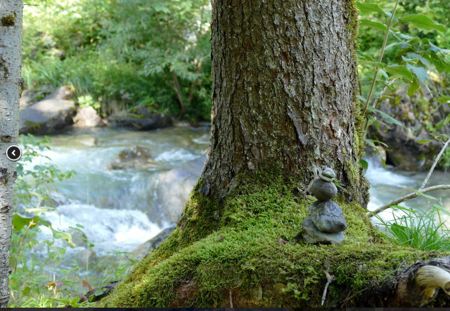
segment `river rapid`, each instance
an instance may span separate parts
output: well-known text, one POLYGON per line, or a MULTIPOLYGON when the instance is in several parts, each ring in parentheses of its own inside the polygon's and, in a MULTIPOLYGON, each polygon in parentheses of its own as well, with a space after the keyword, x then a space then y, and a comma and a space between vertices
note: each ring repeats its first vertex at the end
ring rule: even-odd
MULTIPOLYGON (((201 173, 206 157, 209 140, 209 128, 194 128, 182 126, 148 132, 141 132, 112 129, 79 130, 51 137, 51 149, 47 151, 27 165, 32 166, 50 162, 63 171, 71 170, 76 172, 71 179, 57 183, 52 196, 58 205, 57 209, 44 215, 58 230, 66 230, 79 224, 89 239, 94 245, 93 249, 97 255, 104 255, 118 251, 130 252, 156 235, 164 229, 175 224, 192 189, 201 173), (108 167, 117 157, 120 151, 132 148, 136 146, 147 147, 157 165, 146 169, 112 170, 108 167)), ((370 184, 370 210, 418 188, 426 174, 397 171, 388 167, 384 167, 375 159, 368 159, 369 167, 365 174, 370 184)), ((443 192, 435 192, 436 200, 422 197, 408 202, 406 206, 422 210, 440 202, 448 211, 450 207, 450 196, 443 192)), ((449 182, 449 173, 435 172, 429 185, 449 182)), ((380 215, 385 219, 392 219, 392 212, 388 210, 380 215)), ((42 238, 46 237, 45 231, 42 238)))

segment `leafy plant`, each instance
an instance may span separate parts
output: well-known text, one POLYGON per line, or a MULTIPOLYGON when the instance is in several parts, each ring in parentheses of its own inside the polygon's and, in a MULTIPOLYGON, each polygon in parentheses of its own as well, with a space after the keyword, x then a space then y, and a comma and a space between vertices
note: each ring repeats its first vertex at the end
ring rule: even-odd
POLYGON ((210 60, 209 29, 210 11, 209 0, 193 0, 147 1, 141 0, 123 1, 83 0, 79 1, 67 0, 60 1, 46 0, 25 8, 24 47, 24 60, 23 73, 27 88, 38 90, 48 86, 73 85, 77 97, 91 96, 94 102, 102 103, 101 111, 107 113, 114 111, 114 102, 119 102, 126 108, 131 108, 137 105, 144 105, 153 110, 194 120, 209 119, 211 103, 210 98, 210 60))
POLYGON ((84 264, 77 259, 68 260, 75 253, 67 253, 76 246, 74 235, 87 247, 86 252, 93 254, 93 244, 88 241, 81 225, 72 228, 68 231, 56 230, 50 221, 45 219, 45 212, 57 210, 57 204, 52 198, 52 193, 56 192, 56 183, 72 177, 73 172, 63 172, 51 164, 46 163, 47 158, 43 155, 44 151, 49 150, 49 140, 36 138, 30 135, 21 137, 21 143, 24 147, 24 154, 17 167, 18 176, 16 184, 14 201, 16 208, 12 217, 13 231, 11 245, 10 263, 11 267, 10 284, 11 298, 10 307, 62 307, 66 306, 77 307, 86 306, 86 303, 80 303, 80 295, 92 287, 106 285, 110 282, 121 279, 133 265, 134 261, 128 254, 119 253, 106 256, 95 262, 85 260, 84 264), (89 282, 87 278, 95 278, 89 282))
POLYGON ((442 206, 435 205, 427 211, 422 213, 412 209, 399 206, 394 207, 392 214, 394 219, 390 221, 385 221, 379 216, 376 217, 382 225, 387 235, 395 242, 399 244, 413 247, 421 250, 430 251, 437 250, 446 251, 450 251, 450 230, 442 217, 442 206))

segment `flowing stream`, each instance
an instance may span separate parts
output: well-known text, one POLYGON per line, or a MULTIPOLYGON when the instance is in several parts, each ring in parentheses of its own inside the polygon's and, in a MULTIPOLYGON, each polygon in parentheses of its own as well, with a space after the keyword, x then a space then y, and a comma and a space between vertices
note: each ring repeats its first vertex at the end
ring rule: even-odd
MULTIPOLYGON (((116 251, 131 251, 156 235, 165 228, 174 224, 179 216, 187 198, 201 172, 205 160, 209 141, 207 128, 177 127, 149 132, 141 132, 111 129, 80 130, 52 137, 50 150, 43 153, 50 159, 36 158, 30 166, 50 161, 61 170, 72 170, 77 173, 70 179, 57 184, 53 196, 58 204, 57 210, 44 214, 56 229, 65 230, 80 224, 88 238, 94 245, 94 249, 97 254, 106 254, 116 251), (157 165, 146 169, 112 170, 108 167, 117 157, 120 151, 137 146, 147 147, 157 165)), ((393 199, 417 189, 425 177, 425 173, 407 173, 384 167, 374 159, 369 159, 369 168, 365 174, 371 185, 369 209, 373 209, 393 199)), ((450 210, 450 196, 443 192, 436 192, 437 201, 422 197, 405 204, 416 209, 425 209, 439 202, 448 210, 450 210)), ((442 172, 436 172, 428 185, 449 182, 449 175, 442 172)), ((392 213, 388 210, 380 215, 386 219, 392 218, 392 213)))

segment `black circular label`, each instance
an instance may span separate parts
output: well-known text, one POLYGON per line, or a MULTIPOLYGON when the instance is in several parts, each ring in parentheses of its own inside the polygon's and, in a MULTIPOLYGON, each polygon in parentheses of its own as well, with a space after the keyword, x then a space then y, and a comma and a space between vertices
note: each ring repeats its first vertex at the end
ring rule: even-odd
POLYGON ((17 146, 15 145, 11 145, 13 146, 9 146, 6 152, 7 158, 11 161, 17 161, 22 157, 22 153, 21 149, 17 146))

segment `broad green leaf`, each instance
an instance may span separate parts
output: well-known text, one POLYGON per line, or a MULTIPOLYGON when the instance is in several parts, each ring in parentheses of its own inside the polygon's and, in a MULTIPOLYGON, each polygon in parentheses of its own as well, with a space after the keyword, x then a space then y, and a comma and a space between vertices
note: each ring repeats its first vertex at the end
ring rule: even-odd
POLYGON ((372 107, 370 110, 378 114, 386 123, 396 125, 402 127, 404 127, 403 123, 396 119, 390 115, 378 109, 372 107))
POLYGON ((378 30, 385 31, 387 30, 387 26, 382 23, 366 19, 360 19, 360 25, 363 26, 369 27, 378 30))
POLYGON ((393 76, 398 76, 402 78, 407 81, 412 82, 414 79, 414 75, 408 69, 405 65, 399 65, 395 64, 397 65, 391 65, 386 68, 386 71, 393 76))
POLYGON ((22 216, 18 214, 14 214, 12 217, 12 223, 15 230, 15 231, 19 231, 30 224, 33 220, 33 218, 30 218, 22 216))
POLYGON ((411 45, 407 42, 403 41, 401 42, 394 42, 386 46, 385 51, 389 51, 397 48, 402 49, 408 49, 410 46, 411 45))
POLYGON ((446 95, 442 96, 441 96, 436 99, 437 101, 438 102, 442 104, 450 104, 450 96, 444 96, 446 95))
POLYGON ((432 51, 436 52, 440 52, 446 54, 450 54, 450 49, 444 49, 439 47, 435 45, 431 42, 429 42, 430 48, 432 51))
POLYGON ((412 96, 420 89, 420 85, 418 80, 416 79, 414 79, 410 84, 407 92, 408 96, 412 96))
POLYGON ((373 13, 378 13, 382 15, 386 14, 385 13, 383 9, 378 5, 374 3, 362 3, 358 2, 357 5, 357 7, 359 11, 362 15, 367 15, 373 13))
POLYGON ((417 78, 420 82, 424 83, 428 78, 427 70, 423 67, 416 66, 408 64, 407 66, 408 70, 412 72, 417 78))
POLYGON ((429 143, 433 141, 429 139, 422 139, 420 140, 419 140, 414 141, 419 144, 424 145, 429 143))
POLYGON ((68 245, 72 248, 76 247, 72 239, 72 235, 70 233, 56 230, 53 230, 53 235, 55 239, 60 239, 66 241, 68 245))
POLYGON ((361 167, 365 170, 367 170, 369 165, 367 161, 363 159, 360 159, 359 164, 360 162, 361 167))
POLYGON ((401 18, 401 21, 408 23, 418 28, 425 30, 436 30, 441 32, 445 32, 447 28, 443 25, 433 21, 432 19, 425 15, 421 14, 412 14, 414 15, 409 15, 401 18))
POLYGON ((430 61, 429 61, 421 55, 416 53, 408 53, 405 55, 407 56, 402 58, 412 60, 417 60, 421 62, 424 66, 429 67, 433 66, 432 65, 430 61))
POLYGON ((389 77, 386 71, 382 69, 379 69, 379 72, 380 76, 381 76, 387 80, 389 77))
POLYGON ((435 53, 430 53, 424 56, 427 60, 431 62, 439 72, 446 72, 444 73, 450 72, 450 63, 444 59, 446 58, 445 57, 441 57, 439 54, 435 53))

